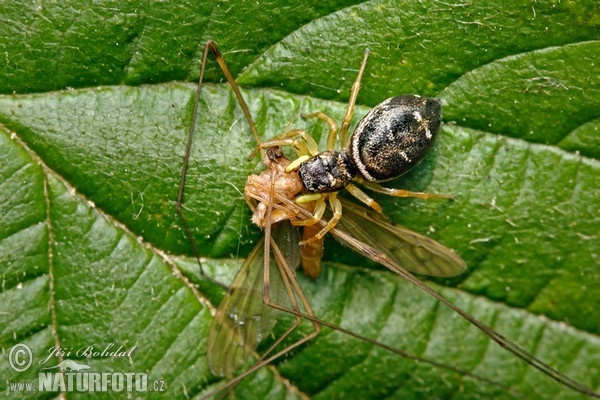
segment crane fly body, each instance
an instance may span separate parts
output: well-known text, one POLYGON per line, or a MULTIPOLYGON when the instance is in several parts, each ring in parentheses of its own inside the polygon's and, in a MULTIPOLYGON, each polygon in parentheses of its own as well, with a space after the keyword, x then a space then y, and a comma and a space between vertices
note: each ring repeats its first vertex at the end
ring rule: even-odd
POLYGON ((412 95, 391 98, 374 107, 362 120, 348 139, 348 131, 361 81, 369 53, 367 49, 351 93, 346 113, 340 129, 334 120, 323 112, 302 115, 306 118, 318 118, 329 125, 325 151, 319 151, 316 142, 305 130, 291 129, 266 141, 261 141, 245 101, 226 64, 213 42, 209 41, 205 46, 192 123, 189 132, 177 204, 177 209, 194 250, 198 254, 181 208, 186 172, 205 66, 209 52, 213 54, 230 85, 246 118, 257 145, 250 158, 260 152, 265 168, 261 174, 248 176, 243 195, 252 211, 252 221, 264 230, 264 236, 248 256, 219 306, 209 332, 207 353, 209 366, 214 375, 231 376, 272 330, 277 310, 295 315, 295 323, 268 348, 254 365, 208 396, 226 389, 231 390, 236 383, 260 367, 273 361, 318 335, 322 326, 330 327, 405 357, 457 372, 508 390, 501 384, 455 367, 418 357, 322 320, 315 315, 295 276, 295 271, 299 264, 310 278, 319 276, 324 236, 328 233, 345 246, 389 269, 450 308, 506 350, 563 385, 591 397, 600 397, 597 393, 551 367, 443 297, 411 273, 442 277, 460 275, 466 268, 464 261, 452 251, 436 241, 392 222, 386 218, 377 202, 355 184, 377 192, 399 197, 446 198, 450 196, 386 188, 379 183, 398 177, 419 163, 431 148, 441 121, 441 105, 438 100, 412 95), (305 319, 314 326, 311 333, 279 350, 279 346, 305 319), (353 202, 337 196, 342 188, 360 202, 353 202), (296 158, 288 159, 281 150, 289 146, 296 152, 296 158))

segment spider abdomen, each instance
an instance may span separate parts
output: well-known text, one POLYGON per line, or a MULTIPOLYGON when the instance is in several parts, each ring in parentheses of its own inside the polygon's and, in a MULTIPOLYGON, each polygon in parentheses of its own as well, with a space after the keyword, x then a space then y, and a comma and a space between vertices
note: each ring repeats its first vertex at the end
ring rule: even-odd
POLYGON ((348 152, 355 165, 359 175, 367 181, 378 182, 385 181, 396 178, 405 173, 419 163, 431 148, 440 125, 441 119, 441 104, 439 100, 412 95, 407 95, 387 99, 375 107, 361 120, 351 136, 348 152))

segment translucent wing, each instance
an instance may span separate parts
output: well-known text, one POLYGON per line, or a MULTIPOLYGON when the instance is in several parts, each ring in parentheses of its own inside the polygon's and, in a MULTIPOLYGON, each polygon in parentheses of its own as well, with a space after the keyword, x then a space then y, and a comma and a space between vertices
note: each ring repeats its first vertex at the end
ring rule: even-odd
MULTIPOLYGON (((209 331, 207 353, 209 367, 214 375, 226 376, 231 374, 249 357, 259 344, 271 331, 275 322, 276 311, 264 304, 263 297, 264 237, 259 242, 247 258, 235 278, 227 294, 220 304, 209 331)), ((279 229, 274 230, 273 234, 288 264, 295 268, 298 263, 298 248, 299 237, 295 229, 291 229, 290 225, 286 223, 279 229)), ((275 257, 270 257, 270 274, 269 291, 271 300, 280 304, 285 301, 286 291, 278 269, 275 257)))
POLYGON ((214 375, 223 376, 231 374, 247 358, 260 342, 265 335, 269 333, 273 326, 274 318, 273 310, 263 304, 262 295, 263 248, 264 240, 261 240, 248 257, 237 274, 227 294, 221 303, 209 330, 207 355, 210 368, 214 375))
POLYGON ((343 215, 336 228, 346 232, 356 239, 380 251, 408 271, 431 276, 445 277, 459 275, 466 269, 466 265, 462 259, 449 249, 437 242, 427 237, 395 224, 374 211, 348 201, 341 199, 343 206, 343 215))

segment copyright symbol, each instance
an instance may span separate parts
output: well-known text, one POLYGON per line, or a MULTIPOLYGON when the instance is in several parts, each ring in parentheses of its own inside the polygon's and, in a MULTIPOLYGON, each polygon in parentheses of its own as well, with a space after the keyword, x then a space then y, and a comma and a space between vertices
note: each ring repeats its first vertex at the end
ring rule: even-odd
POLYGON ((24 372, 32 365, 33 359, 32 351, 27 345, 23 344, 17 344, 10 348, 8 356, 9 363, 12 369, 18 372, 24 372))

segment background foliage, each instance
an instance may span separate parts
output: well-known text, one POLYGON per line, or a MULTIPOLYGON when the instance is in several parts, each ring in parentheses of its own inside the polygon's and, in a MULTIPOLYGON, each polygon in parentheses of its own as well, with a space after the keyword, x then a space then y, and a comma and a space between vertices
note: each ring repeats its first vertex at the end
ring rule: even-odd
MULTIPOLYGON (((598 6, 593 1, 452 3, 433 1, 326 2, 315 6, 303 1, 231 2, 24 3, 20 1, 0 4, 0 77, 0 141, 0 300, 1 390, 8 392, 8 382, 36 380, 38 369, 56 364, 57 359, 18 375, 5 361, 11 345, 27 342, 39 362, 53 345, 67 349, 114 344, 134 350, 130 358, 74 358, 92 365, 94 371, 148 372, 151 378, 165 381, 169 395, 196 397, 225 381, 210 374, 206 365, 205 344, 212 304, 217 304, 224 291, 202 280, 174 209, 186 133, 191 120, 195 79, 204 42, 210 38, 217 42, 245 94, 261 134, 266 138, 281 132, 291 122, 321 136, 323 127, 294 117, 298 110, 323 110, 340 120, 365 47, 372 49, 355 119, 385 98, 407 92, 439 97, 445 102, 444 126, 432 154, 415 170, 392 184, 402 188, 454 194, 454 202, 377 198, 391 218, 456 250, 470 267, 464 276, 435 283, 444 295, 548 363, 597 390, 600 386, 600 282, 599 261, 600 54, 598 6)), ((522 364, 431 299, 375 265, 327 241, 325 271, 315 282, 299 277, 318 316, 398 348, 466 370, 514 388, 529 398, 578 398, 575 394, 522 364)), ((236 398, 378 398, 511 398, 514 394, 477 380, 402 359, 338 333, 325 331, 316 340, 247 380, 236 391, 236 398)), ((215 63, 210 60, 202 98, 186 191, 186 211, 210 275, 229 280, 259 237, 240 194, 247 174, 261 170, 258 161, 246 162, 254 144, 242 116, 215 63)), ((10 393, 15 397, 43 397, 43 393, 10 393)), ((289 319, 283 318, 274 331, 281 334, 289 319)))

